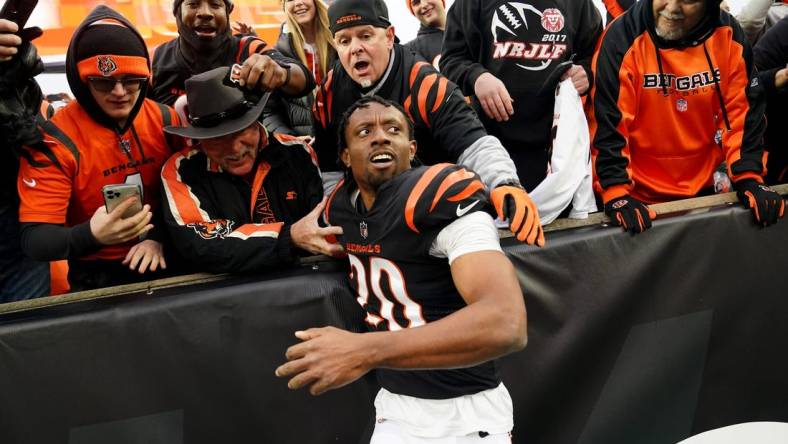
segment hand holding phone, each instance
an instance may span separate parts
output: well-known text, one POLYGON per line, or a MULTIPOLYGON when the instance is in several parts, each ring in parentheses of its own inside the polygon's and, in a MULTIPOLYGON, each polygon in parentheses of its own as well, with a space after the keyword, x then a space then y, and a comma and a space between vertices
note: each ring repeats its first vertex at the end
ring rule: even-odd
POLYGON ((89 221, 91 232, 97 241, 104 245, 112 245, 129 241, 138 238, 149 231, 153 226, 150 222, 152 215, 149 205, 141 205, 139 185, 133 184, 120 184, 118 185, 107 185, 102 190, 104 197, 105 205, 98 208, 89 221))
POLYGON ((108 213, 112 213, 114 209, 118 207, 123 202, 130 198, 136 198, 136 202, 130 206, 122 213, 120 217, 125 219, 133 216, 142 210, 142 193, 139 184, 112 184, 106 185, 102 188, 102 193, 104 197, 105 206, 108 213))

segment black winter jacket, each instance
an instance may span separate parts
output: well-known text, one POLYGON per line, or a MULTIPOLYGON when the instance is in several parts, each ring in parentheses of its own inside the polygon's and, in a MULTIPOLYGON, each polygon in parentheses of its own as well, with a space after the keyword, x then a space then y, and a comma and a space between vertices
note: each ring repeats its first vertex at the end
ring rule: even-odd
MULTIPOLYGON (((312 105, 314 97, 312 93, 297 98, 284 96, 275 91, 271 96, 263 112, 263 122, 268 132, 273 132, 298 136, 313 135, 312 105)), ((292 33, 282 31, 275 47, 281 54, 294 60, 298 59, 293 47, 292 33)), ((329 68, 336 59, 336 52, 332 50, 328 64, 329 68)))
POLYGON ((416 38, 404 45, 405 47, 409 49, 429 63, 438 68, 439 57, 441 54, 443 42, 444 34, 443 30, 431 27, 426 27, 422 25, 418 31, 416 38))
POLYGON ((780 20, 777 24, 767 31, 754 48, 754 61, 759 72, 758 80, 763 83, 767 98, 766 116, 768 122, 764 136, 765 147, 769 153, 766 182, 771 184, 788 182, 788 146, 786 142, 788 138, 788 129, 785 124, 788 120, 788 86, 778 89, 775 85, 775 76, 778 71, 785 68, 788 63, 788 17, 780 20))
POLYGON ((240 177, 224 172, 198 148, 187 148, 173 156, 165 165, 162 172, 164 218, 172 238, 180 253, 194 264, 196 270, 215 272, 232 272, 255 271, 290 263, 299 252, 291 245, 290 226, 311 211, 323 197, 322 185, 314 153, 309 146, 286 135, 274 135, 261 142, 251 184, 240 177))

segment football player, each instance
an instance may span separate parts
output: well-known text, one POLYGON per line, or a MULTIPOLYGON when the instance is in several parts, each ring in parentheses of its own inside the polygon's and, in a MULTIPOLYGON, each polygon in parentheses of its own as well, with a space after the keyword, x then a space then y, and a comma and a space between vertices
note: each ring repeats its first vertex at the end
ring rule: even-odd
POLYGON ((526 343, 526 310, 514 268, 501 249, 485 187, 477 175, 460 166, 449 164, 410 168, 416 152, 412 123, 398 104, 374 96, 359 100, 344 114, 340 127, 340 159, 347 169, 345 179, 334 189, 324 214, 327 223, 341 226, 344 234, 337 237, 349 256, 351 284, 359 302, 366 312, 367 333, 353 333, 332 327, 314 328, 294 333, 302 342, 287 349, 287 362, 276 370, 276 376, 291 378, 288 385, 292 390, 307 386, 314 395, 349 384, 375 368, 381 388, 375 400, 376 424, 371 443, 406 442, 433 442, 439 438, 462 437, 462 442, 509 443, 513 422, 511 399, 498 374, 494 358, 522 349, 526 343))

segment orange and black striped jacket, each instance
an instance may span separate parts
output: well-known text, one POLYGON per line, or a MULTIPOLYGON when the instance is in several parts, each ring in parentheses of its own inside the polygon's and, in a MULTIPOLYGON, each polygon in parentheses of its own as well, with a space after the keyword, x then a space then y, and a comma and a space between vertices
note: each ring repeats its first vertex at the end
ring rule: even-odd
MULTIPOLYGON (((426 165, 447 161, 455 162, 466 148, 487 134, 481 122, 465 100, 457 86, 439 73, 428 63, 418 60, 411 51, 396 43, 392 52, 394 59, 390 72, 379 81, 379 88, 374 88, 374 95, 402 104, 415 126, 415 138, 418 144, 418 156, 426 165)), ((323 83, 318 87, 313 107, 315 135, 315 146, 322 171, 338 171, 338 128, 343 114, 351 105, 370 91, 364 91, 345 71, 337 61, 323 83)))
POLYGON ((733 182, 749 177, 759 181, 764 172, 762 135, 765 128, 763 90, 754 71, 751 50, 739 26, 731 16, 712 5, 704 27, 681 41, 666 41, 655 34, 651 0, 640 0, 632 9, 610 25, 604 35, 593 65, 595 76, 590 117, 595 186, 605 202, 627 193, 647 203, 653 203, 695 196, 699 191, 712 185, 713 171, 724 161, 733 182))
POLYGON ((163 209, 165 222, 175 245, 183 257, 195 265, 196 269, 213 272, 237 272, 258 270, 287 263, 295 258, 295 250, 290 241, 290 226, 311 211, 322 200, 323 189, 314 153, 308 145, 290 136, 277 134, 261 141, 252 178, 248 180, 222 171, 221 167, 210 160, 198 146, 187 148, 173 155, 165 164, 161 173, 163 189, 163 209))

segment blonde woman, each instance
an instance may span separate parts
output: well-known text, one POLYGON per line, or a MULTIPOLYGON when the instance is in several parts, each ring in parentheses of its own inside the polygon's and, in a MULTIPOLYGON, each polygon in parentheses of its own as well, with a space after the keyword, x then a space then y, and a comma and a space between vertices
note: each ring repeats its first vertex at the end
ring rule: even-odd
MULTIPOLYGON (((284 55, 299 60, 312 72, 317 84, 321 83, 336 59, 336 52, 333 46, 333 39, 328 27, 327 6, 320 0, 282 0, 282 6, 287 18, 275 47, 284 55)), ((267 130, 299 136, 312 136, 312 120, 311 107, 313 98, 311 94, 302 98, 291 98, 278 94, 271 97, 264 113, 264 124, 267 130)))

